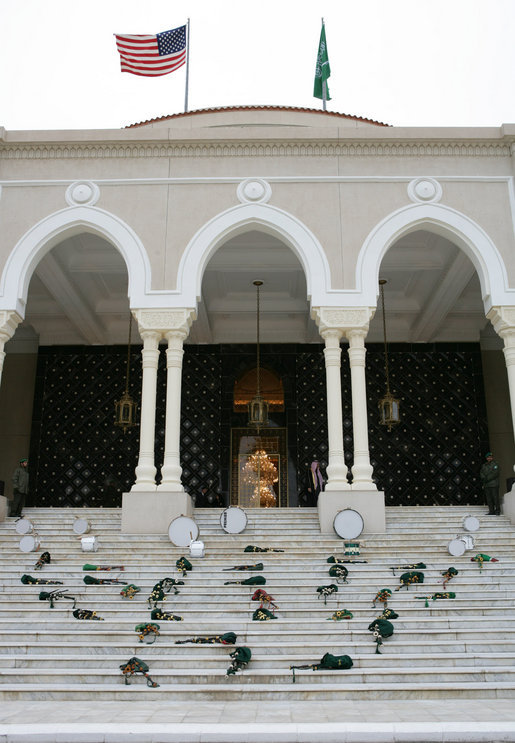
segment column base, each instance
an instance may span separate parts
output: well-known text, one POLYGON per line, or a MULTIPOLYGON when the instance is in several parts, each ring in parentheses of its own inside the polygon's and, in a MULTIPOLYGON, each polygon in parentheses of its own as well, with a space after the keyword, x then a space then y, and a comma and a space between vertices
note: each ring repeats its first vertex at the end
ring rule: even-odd
POLYGON ((0 496, 0 522, 6 521, 5 520, 9 514, 9 507, 10 503, 8 498, 4 496, 0 496))
POLYGON ((188 493, 157 492, 153 491, 124 493, 122 497, 122 509, 121 532, 128 534, 168 534, 169 523, 175 518, 182 515, 192 517, 193 511, 192 499, 188 493))
POLYGON ((503 506, 502 511, 503 515, 508 517, 513 525, 515 523, 515 491, 512 491, 505 493, 502 500, 503 506))
POLYGON ((363 517, 364 523, 363 533, 386 533, 384 492, 375 490, 364 491, 360 490, 358 494, 346 491, 336 492, 324 492, 320 494, 318 501, 318 511, 321 533, 334 534, 333 522, 336 515, 339 511, 348 508, 355 510, 363 517))

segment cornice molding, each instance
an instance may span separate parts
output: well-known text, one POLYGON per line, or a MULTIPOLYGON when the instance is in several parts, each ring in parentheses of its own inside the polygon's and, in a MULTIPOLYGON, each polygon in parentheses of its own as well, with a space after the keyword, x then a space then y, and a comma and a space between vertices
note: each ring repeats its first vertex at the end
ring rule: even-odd
POLYGON ((61 144, 34 145, 0 144, 0 160, 22 160, 103 159, 173 157, 180 158, 221 157, 315 157, 362 156, 471 157, 510 157, 514 144, 505 140, 499 141, 397 142, 364 141, 344 142, 314 142, 310 141, 290 143, 279 142, 239 143, 234 142, 178 144, 167 143, 159 144, 61 144))

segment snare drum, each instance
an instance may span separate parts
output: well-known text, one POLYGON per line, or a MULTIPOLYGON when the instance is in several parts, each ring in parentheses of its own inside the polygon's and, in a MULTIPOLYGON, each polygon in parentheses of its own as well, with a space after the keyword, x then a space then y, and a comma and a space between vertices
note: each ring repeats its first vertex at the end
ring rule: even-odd
POLYGON ((356 511, 352 509, 344 509, 336 514, 333 523, 333 527, 338 536, 344 539, 354 539, 360 536, 364 527, 364 522, 362 516, 356 511))
POLYGON ((204 542, 200 540, 196 540, 191 542, 189 546, 190 554, 191 557, 196 557, 203 558, 205 555, 205 549, 204 542))
POLYGON ((344 556, 360 555, 360 542, 344 542, 344 556))
POLYGON ((452 540, 448 545, 448 550, 449 554, 456 557, 463 555, 466 549, 465 541, 461 538, 457 538, 452 540))
POLYGON ((479 520, 476 516, 468 515, 464 517, 462 525, 465 530, 469 532, 475 532, 479 530, 480 524, 479 520))
POLYGON ((474 541, 474 537, 470 534, 464 534, 459 537, 465 544, 465 550, 470 550, 474 549, 475 544, 474 541))
POLYGON ((169 539, 175 546, 184 547, 188 547, 192 541, 197 541, 199 534, 199 528, 195 521, 189 517, 185 516, 179 516, 171 521, 168 531, 169 539))
POLYGON ((228 533, 234 534, 243 532, 247 526, 248 520, 246 512, 242 509, 238 507, 229 507, 223 511, 220 517, 220 524, 223 530, 228 533))
POLYGON ((75 534, 80 535, 89 533, 91 526, 90 522, 83 518, 79 518, 74 522, 73 526, 73 530, 75 534))
POLYGON ((22 535, 29 534, 34 530, 33 524, 29 520, 24 518, 19 518, 15 524, 15 528, 17 533, 22 535))
POLYGON ((83 552, 97 552, 99 545, 95 536, 89 537, 81 537, 81 548, 83 552))
POLYGON ((38 550, 40 545, 40 540, 38 535, 27 535, 20 538, 19 546, 21 551, 27 553, 33 552, 38 550))

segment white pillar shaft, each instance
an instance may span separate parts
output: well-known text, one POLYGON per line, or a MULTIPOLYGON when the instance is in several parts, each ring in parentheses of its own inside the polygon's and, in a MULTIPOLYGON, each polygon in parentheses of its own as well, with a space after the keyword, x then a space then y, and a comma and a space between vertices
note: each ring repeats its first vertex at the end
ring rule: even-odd
POLYGON ((168 339, 167 360, 166 424, 165 429, 165 445, 164 460, 162 470, 162 481, 157 490, 180 492, 184 490, 181 480, 182 470, 180 464, 180 424, 183 350, 183 342, 187 333, 180 331, 174 331, 166 334, 168 339))
POLYGON ((361 330, 347 331, 349 343, 348 353, 350 362, 353 430, 354 452, 354 463, 352 469, 353 478, 352 489, 376 490, 376 485, 372 482, 373 470, 370 464, 369 449, 365 364, 366 350, 364 344, 365 332, 361 330))
POLYGON ((341 351, 339 343, 342 334, 336 330, 327 330, 322 333, 325 343, 324 355, 325 359, 327 396, 327 408, 329 459, 327 469, 328 481, 325 490, 345 490, 350 488, 347 479, 347 468, 344 457, 342 404, 341 387, 341 351))
POLYGON ((508 334, 502 334, 505 346, 504 349, 504 353, 507 370, 511 409, 513 429, 515 433, 515 335, 513 332, 508 334))
POLYGON ((140 331, 144 342, 142 353, 142 389, 140 423, 140 444, 138 464, 136 468, 136 481, 130 492, 156 490, 156 470, 154 461, 156 397, 157 389, 157 373, 159 357, 159 333, 150 331, 140 331))

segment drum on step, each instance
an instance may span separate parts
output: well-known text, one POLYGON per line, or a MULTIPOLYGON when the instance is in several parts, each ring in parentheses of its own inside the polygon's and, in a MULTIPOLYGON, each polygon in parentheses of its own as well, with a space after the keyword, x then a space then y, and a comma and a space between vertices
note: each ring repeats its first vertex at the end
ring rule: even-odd
POLYGON ((248 520, 246 512, 242 509, 238 507, 229 507, 223 511, 220 517, 220 524, 223 530, 228 533, 235 534, 243 532, 247 526, 248 520))
POLYGON ((475 546, 475 542, 474 538, 472 534, 462 534, 464 535, 460 535, 460 539, 465 543, 465 550, 473 550, 475 546))
POLYGON ((455 538, 449 542, 448 547, 448 551, 450 555, 457 557, 463 555, 466 550, 466 546, 465 541, 461 538, 455 538))
POLYGON ((480 524, 479 520, 476 516, 468 515, 464 517, 462 524, 463 528, 468 532, 475 532, 479 530, 480 524))
POLYGON ((333 527, 338 536, 344 539, 349 540, 355 539, 361 535, 364 527, 364 520, 360 513, 352 509, 348 508, 338 512, 335 517, 333 523, 333 527))
POLYGON ((81 537, 81 548, 83 552, 98 552, 99 544, 95 536, 89 536, 87 537, 81 537))
POLYGON ((190 543, 196 541, 199 535, 199 528, 195 521, 191 518, 186 516, 179 516, 171 521, 168 530, 169 539, 175 546, 184 547, 188 547, 190 543))
POLYGON ((29 534, 34 531, 34 526, 30 520, 23 518, 21 518, 16 521, 15 526, 16 532, 22 535, 29 534))
POLYGON ((32 535, 27 535, 23 536, 20 540, 19 545, 21 551, 27 553, 33 552, 38 550, 40 545, 40 540, 37 534, 32 535))
POLYGON ((73 530, 75 534, 80 535, 87 534, 91 529, 91 525, 89 521, 83 518, 79 518, 75 520, 73 526, 73 530))

